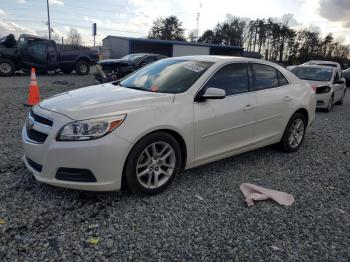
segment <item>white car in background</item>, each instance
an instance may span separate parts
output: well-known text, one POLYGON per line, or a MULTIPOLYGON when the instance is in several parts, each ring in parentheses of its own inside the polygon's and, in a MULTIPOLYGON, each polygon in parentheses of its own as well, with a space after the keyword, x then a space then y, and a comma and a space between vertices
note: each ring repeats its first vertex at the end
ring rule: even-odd
POLYGON ((316 92, 317 108, 325 109, 328 113, 332 107, 335 103, 340 105, 343 104, 346 92, 346 82, 341 70, 334 67, 321 66, 313 65, 304 65, 302 66, 298 66, 292 69, 291 72, 301 79, 308 81, 310 85, 315 86, 316 92))
POLYGON ((301 65, 318 65, 323 66, 334 67, 340 70, 341 70, 341 65, 339 63, 331 61, 319 60, 313 60, 309 61, 301 65))
POLYGON ((191 168, 241 153, 276 143, 286 152, 296 152, 302 143, 306 130, 315 120, 315 92, 308 84, 277 64, 248 58, 209 56, 191 56, 165 59, 151 64, 137 71, 120 82, 92 86, 71 91, 57 95, 43 101, 32 109, 23 128, 22 135, 24 147, 24 161, 27 167, 39 181, 57 186, 76 189, 99 191, 121 190, 122 184, 132 191, 148 194, 156 194, 166 189, 180 170, 191 168))

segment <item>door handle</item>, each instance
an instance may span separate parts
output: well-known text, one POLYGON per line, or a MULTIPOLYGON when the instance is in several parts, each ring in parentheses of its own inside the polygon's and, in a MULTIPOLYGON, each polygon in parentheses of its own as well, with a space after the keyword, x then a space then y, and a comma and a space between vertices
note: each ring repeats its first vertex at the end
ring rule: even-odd
POLYGON ((243 111, 248 111, 253 109, 254 107, 249 104, 247 104, 243 109, 243 111))
POLYGON ((292 98, 288 96, 285 96, 283 99, 283 101, 287 102, 292 100, 292 98))

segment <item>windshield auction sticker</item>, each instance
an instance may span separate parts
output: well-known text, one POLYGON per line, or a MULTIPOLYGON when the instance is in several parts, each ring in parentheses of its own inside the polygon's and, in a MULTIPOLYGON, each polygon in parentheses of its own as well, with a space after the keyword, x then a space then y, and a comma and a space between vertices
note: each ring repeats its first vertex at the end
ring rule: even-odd
POLYGON ((190 70, 198 73, 204 70, 205 69, 201 66, 196 64, 190 64, 192 63, 185 65, 184 67, 190 70))

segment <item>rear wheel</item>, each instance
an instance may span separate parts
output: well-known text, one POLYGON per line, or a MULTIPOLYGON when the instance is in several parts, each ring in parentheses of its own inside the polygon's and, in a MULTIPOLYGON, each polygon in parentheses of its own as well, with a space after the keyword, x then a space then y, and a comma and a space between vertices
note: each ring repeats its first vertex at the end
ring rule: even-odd
POLYGON ((174 137, 167 133, 161 132, 157 132, 146 136, 134 146, 130 153, 125 166, 125 173, 126 185, 130 191, 151 195, 159 193, 165 190, 171 183, 180 169, 181 163, 181 150, 178 143, 174 137))
POLYGON ((290 152, 294 152, 298 150, 302 143, 305 135, 306 129, 307 124, 305 116, 301 113, 297 111, 291 118, 288 123, 283 136, 279 144, 279 145, 282 150, 282 151, 290 153, 290 152))
POLYGON ((13 62, 11 60, 7 59, 0 59, 0 75, 3 76, 10 76, 14 75, 15 71, 15 66, 13 62))
POLYGON ((86 61, 78 61, 76 64, 75 70, 78 75, 85 75, 89 74, 90 70, 90 64, 86 61))

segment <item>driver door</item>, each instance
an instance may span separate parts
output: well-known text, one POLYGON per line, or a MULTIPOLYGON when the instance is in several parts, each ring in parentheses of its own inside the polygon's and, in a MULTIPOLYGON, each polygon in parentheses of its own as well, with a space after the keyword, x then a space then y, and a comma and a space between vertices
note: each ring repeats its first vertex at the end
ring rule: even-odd
POLYGON ((25 51, 24 62, 25 67, 29 68, 34 67, 38 69, 43 69, 44 71, 47 67, 47 46, 45 42, 46 41, 30 41, 25 51))
POLYGON ((226 91, 226 97, 223 99, 208 99, 202 102, 195 102, 194 107, 195 157, 197 161, 204 161, 209 158, 221 155, 245 148, 251 144, 253 140, 253 132, 255 121, 256 96, 254 92, 250 92, 251 74, 247 64, 243 63, 232 63, 224 66, 215 73, 207 82, 201 92, 210 87, 220 88, 226 91))

